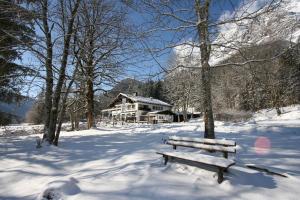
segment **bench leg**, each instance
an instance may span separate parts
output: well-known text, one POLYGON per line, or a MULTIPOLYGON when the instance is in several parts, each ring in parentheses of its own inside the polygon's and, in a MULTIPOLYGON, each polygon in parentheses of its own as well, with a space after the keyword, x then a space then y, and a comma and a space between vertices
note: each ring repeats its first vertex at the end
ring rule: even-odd
POLYGON ((173 149, 176 150, 176 145, 173 145, 173 149))
POLYGON ((218 168, 218 182, 219 184, 222 183, 223 179, 223 169, 222 168, 218 168))
POLYGON ((164 165, 166 165, 168 161, 168 156, 164 155, 163 154, 164 161, 164 165))
POLYGON ((228 156, 228 152, 223 152, 224 159, 225 157, 227 160, 228 156))

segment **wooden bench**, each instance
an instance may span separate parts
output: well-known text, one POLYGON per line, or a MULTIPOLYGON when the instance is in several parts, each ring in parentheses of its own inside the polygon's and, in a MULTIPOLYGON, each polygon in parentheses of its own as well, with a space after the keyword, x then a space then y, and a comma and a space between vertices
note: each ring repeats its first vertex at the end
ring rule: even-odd
POLYGON ((210 139, 198 138, 180 137, 176 136, 172 136, 167 140, 166 144, 172 145, 174 150, 175 149, 179 146, 187 147, 192 148, 202 149, 210 151, 218 151, 223 153, 224 158, 228 158, 228 153, 236 153, 236 150, 235 145, 236 145, 235 141, 230 140, 210 139))
POLYGON ((199 138, 184 137, 176 136, 171 136, 168 138, 169 140, 180 141, 191 142, 207 144, 215 145, 230 146, 236 146, 236 142, 232 140, 219 139, 215 139, 199 138))
POLYGON ((235 164, 236 163, 232 160, 226 159, 221 157, 217 157, 208 155, 206 155, 195 153, 178 152, 174 151, 175 152, 157 152, 157 154, 159 154, 163 156, 164 160, 164 164, 166 165, 169 159, 172 158, 182 159, 183 160, 190 161, 203 164, 210 166, 216 167, 218 170, 218 183, 221 183, 223 180, 223 172, 228 170, 227 169, 231 166, 235 164))

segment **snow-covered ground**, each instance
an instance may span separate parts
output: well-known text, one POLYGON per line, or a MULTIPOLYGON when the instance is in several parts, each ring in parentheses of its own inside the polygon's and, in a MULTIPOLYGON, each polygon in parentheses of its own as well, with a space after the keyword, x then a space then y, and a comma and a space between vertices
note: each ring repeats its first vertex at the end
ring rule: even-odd
MULTIPOLYGON (((160 155, 156 154, 156 150, 173 150, 170 146, 163 144, 163 140, 171 135, 202 137, 203 124, 196 120, 186 123, 181 123, 150 125, 129 125, 121 127, 99 127, 93 130, 70 132, 62 132, 59 147, 44 146, 40 149, 35 149, 35 141, 36 135, 24 136, 0 136, 0 199, 6 200, 17 199, 43 199, 43 194, 49 193, 54 194, 56 199, 81 200, 103 199, 118 200, 137 200, 214 199, 273 199, 279 199, 298 200, 300 195, 300 106, 292 106, 283 109, 283 115, 277 117, 275 110, 265 110, 255 114, 252 120, 241 123, 216 122, 216 138, 225 138, 235 140, 238 145, 236 155, 230 155, 231 159, 236 159, 236 165, 230 168, 229 172, 225 174, 225 179, 221 184, 217 183, 216 173, 212 170, 208 170, 172 162, 164 166, 160 155), (281 173, 286 173, 287 178, 253 170, 244 166, 249 163, 264 166, 281 173)), ((181 147, 178 151, 197 151, 181 147)))
MULTIPOLYGON (((24 123, 20 124, 13 124, 5 126, 0 126, 0 137, 3 136, 19 136, 24 135, 41 134, 43 131, 44 126, 42 125, 31 125, 27 123, 24 123)), ((71 123, 63 123, 62 126, 62 130, 70 130, 71 128, 71 123)), ((80 122, 79 125, 79 129, 81 130, 85 129, 86 125, 86 123, 84 122, 80 122)))

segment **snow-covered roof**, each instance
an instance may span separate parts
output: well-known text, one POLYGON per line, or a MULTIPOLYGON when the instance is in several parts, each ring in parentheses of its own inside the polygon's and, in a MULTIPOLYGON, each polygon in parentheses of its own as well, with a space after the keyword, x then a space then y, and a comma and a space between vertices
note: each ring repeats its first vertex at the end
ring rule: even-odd
POLYGON ((173 106, 170 104, 165 102, 158 99, 155 99, 150 97, 150 98, 148 97, 136 96, 123 93, 118 94, 121 95, 130 99, 135 102, 139 102, 151 104, 161 105, 168 106, 173 106))

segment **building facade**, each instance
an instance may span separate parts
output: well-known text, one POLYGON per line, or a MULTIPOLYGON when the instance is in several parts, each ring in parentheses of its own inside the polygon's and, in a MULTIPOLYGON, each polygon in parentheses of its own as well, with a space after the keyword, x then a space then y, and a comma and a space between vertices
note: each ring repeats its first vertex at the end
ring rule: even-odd
POLYGON ((150 123, 163 122, 172 122, 173 120, 172 105, 157 99, 139 96, 136 94, 131 95, 122 93, 120 93, 113 101, 109 106, 109 108, 102 110, 102 118, 116 121, 137 122, 146 122, 150 123))

